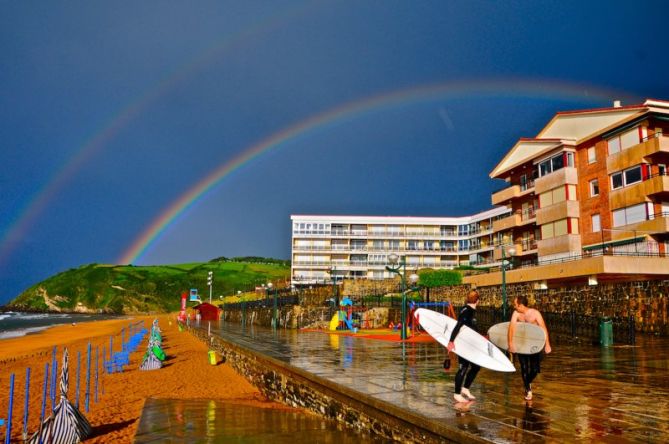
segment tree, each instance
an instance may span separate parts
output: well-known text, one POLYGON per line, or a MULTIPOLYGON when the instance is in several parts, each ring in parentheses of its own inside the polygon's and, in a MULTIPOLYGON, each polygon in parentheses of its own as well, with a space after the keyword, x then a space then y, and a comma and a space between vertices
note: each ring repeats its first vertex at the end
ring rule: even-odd
POLYGON ((423 287, 427 288, 427 292, 426 301, 429 302, 429 298, 430 288, 459 285, 462 283, 462 276, 461 272, 454 270, 436 270, 429 269, 425 270, 418 271, 419 279, 418 284, 423 287))

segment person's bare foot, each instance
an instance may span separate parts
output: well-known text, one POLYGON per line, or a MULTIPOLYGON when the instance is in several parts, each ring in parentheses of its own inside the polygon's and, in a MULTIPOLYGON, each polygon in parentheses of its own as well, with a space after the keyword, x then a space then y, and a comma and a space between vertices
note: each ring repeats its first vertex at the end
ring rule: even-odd
POLYGON ((461 390, 461 394, 465 396, 469 399, 471 400, 475 400, 476 399, 467 388, 462 388, 461 390))
POLYGON ((531 401, 533 397, 532 391, 530 390, 526 392, 526 395, 524 399, 527 401, 531 401))
POLYGON ((460 394, 454 394, 454 400, 457 402, 467 402, 468 400, 460 394))

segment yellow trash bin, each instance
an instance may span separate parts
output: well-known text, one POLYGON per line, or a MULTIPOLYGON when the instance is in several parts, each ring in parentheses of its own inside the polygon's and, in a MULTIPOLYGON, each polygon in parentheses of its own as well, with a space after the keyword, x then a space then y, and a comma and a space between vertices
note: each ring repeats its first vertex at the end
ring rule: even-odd
POLYGON ((216 353, 214 350, 210 350, 208 351, 209 361, 211 365, 217 365, 217 360, 216 353))

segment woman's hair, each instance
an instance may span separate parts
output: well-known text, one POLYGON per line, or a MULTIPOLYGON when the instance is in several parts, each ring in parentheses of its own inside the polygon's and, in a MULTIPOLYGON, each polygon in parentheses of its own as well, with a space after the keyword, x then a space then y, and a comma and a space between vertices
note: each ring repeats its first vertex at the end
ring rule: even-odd
POLYGON ((475 290, 471 290, 466 299, 466 303, 471 304, 477 303, 479 299, 479 293, 475 290))

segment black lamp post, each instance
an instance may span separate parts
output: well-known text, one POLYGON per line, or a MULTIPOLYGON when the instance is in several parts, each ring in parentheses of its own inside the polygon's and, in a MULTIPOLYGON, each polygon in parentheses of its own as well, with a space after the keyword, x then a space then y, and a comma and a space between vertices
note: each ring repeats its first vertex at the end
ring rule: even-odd
POLYGON ((505 244, 501 246, 502 260, 501 264, 502 278, 502 313, 503 321, 506 321, 507 315, 507 299, 506 276, 506 267, 511 264, 506 259, 506 253, 508 252, 510 256, 508 257, 515 255, 516 251, 514 247, 512 246, 507 249, 505 244))
MULTIPOLYGON (((407 289, 406 282, 406 264, 404 256, 400 257, 393 253, 388 256, 389 265, 385 267, 387 271, 394 273, 400 276, 401 282, 401 292, 402 296, 401 311, 401 340, 407 340, 406 319, 407 314, 406 309, 406 297, 408 291, 412 290, 412 288, 407 289)), ((410 279, 412 286, 418 281, 418 275, 412 273, 410 279)))

